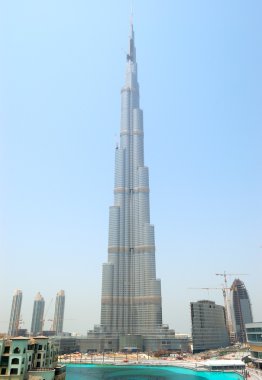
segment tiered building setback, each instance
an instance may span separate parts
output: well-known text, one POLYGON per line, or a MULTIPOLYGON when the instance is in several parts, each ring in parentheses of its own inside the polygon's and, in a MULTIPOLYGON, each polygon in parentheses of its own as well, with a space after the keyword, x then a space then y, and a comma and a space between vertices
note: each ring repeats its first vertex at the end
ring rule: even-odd
POLYGON ((105 332, 128 334, 149 334, 154 332, 162 326, 161 286, 160 280, 156 278, 154 226, 150 222, 149 191, 149 176, 148 169, 144 164, 144 148, 143 113, 139 104, 139 86, 137 78, 137 71, 136 52, 133 25, 131 25, 131 33, 129 41, 129 51, 127 55, 126 74, 125 83, 121 91, 121 120, 120 145, 116 148, 115 161, 114 205, 110 207, 109 222, 108 262, 103 267, 101 313, 101 326, 105 332))

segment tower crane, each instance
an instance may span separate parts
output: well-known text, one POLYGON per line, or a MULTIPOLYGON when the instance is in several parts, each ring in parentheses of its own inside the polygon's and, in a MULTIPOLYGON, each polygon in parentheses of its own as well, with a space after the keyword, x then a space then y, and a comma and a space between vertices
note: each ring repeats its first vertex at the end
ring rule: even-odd
POLYGON ((221 276, 224 278, 224 282, 225 286, 224 289, 226 289, 224 295, 225 308, 226 312, 228 327, 231 340, 233 340, 234 333, 233 330, 233 324, 231 310, 230 305, 230 301, 229 299, 227 290, 231 288, 228 287, 228 283, 227 278, 229 276, 239 276, 248 275, 245 273, 226 273, 226 271, 222 272, 224 273, 218 273, 214 274, 217 276, 221 276))
POLYGON ((201 287, 197 288, 199 287, 189 288, 190 289, 196 289, 209 290, 207 291, 212 290, 222 290, 225 304, 226 307, 226 290, 231 288, 226 287, 222 286, 224 287, 201 287))
POLYGON ((46 321, 47 315, 49 311, 51 305, 53 301, 53 298, 52 298, 49 303, 45 313, 42 320, 41 321, 41 332, 43 333, 45 321, 46 321))
POLYGON ((245 273, 226 273, 226 271, 223 272, 225 273, 217 273, 214 275, 219 276, 223 276, 224 278, 225 288, 228 288, 227 279, 228 276, 237 276, 248 275, 245 273))
POLYGON ((227 287, 222 286, 224 287, 211 287, 193 288, 188 288, 191 289, 196 289, 211 290, 222 290, 224 299, 225 311, 226 320, 226 324, 229 335, 231 334, 230 315, 228 314, 227 305, 227 297, 226 290, 231 289, 227 287))

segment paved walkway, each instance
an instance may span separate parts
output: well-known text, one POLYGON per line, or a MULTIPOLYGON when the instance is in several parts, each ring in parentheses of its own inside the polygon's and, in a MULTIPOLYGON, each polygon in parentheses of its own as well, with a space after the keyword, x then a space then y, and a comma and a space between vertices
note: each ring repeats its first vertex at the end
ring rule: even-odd
POLYGON ((249 368, 247 368, 247 370, 250 376, 249 375, 248 379, 253 380, 262 380, 262 371, 257 369, 249 368))

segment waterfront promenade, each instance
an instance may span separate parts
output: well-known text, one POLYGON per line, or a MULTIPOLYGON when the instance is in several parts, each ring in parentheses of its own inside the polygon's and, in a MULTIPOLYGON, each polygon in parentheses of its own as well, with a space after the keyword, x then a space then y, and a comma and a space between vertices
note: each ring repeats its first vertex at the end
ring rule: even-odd
MULTIPOLYGON (((63 355, 59 357, 59 362, 65 364, 95 364, 99 365, 104 364, 121 366, 128 365, 173 366, 186 368, 198 371, 209 371, 204 365, 204 361, 199 357, 190 356, 182 359, 178 359, 174 357, 158 358, 148 355, 150 354, 143 353, 125 354, 121 353, 99 354, 84 354, 77 353, 69 355, 63 355)), ((262 380, 262 370, 255 369, 248 366, 246 368, 246 378, 250 380, 262 380)), ((235 371, 238 372, 243 375, 240 371, 235 371)))

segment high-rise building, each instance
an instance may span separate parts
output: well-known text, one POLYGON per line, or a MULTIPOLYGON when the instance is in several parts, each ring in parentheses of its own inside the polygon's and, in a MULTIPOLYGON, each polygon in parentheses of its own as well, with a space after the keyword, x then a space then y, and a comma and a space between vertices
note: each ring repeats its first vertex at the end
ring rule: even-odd
POLYGON ((194 353, 204 351, 210 349, 214 349, 220 347, 225 347, 230 344, 228 331, 226 323, 226 318, 225 309, 223 306, 217 305, 213 301, 205 300, 190 303, 191 313, 192 332, 193 350, 194 353))
POLYGON ((18 289, 16 289, 14 294, 13 297, 12 305, 11 309, 10 320, 9 324, 8 335, 13 337, 17 335, 19 327, 20 316, 22 300, 22 291, 18 289))
POLYGON ((148 168, 144 164, 144 147, 143 114, 139 104, 139 86, 137 76, 136 52, 133 25, 131 25, 131 30, 127 57, 125 82, 121 92, 121 111, 120 142, 115 151, 114 205, 110 207, 109 216, 108 259, 103 265, 102 278, 101 313, 100 325, 94 326, 94 330, 87 331, 87 350, 98 351, 115 351, 129 348, 148 351, 167 350, 175 350, 181 348, 181 339, 175 339, 175 330, 170 330, 167 325, 162 324, 162 311, 161 282, 156 276, 154 227, 150 222, 149 191, 149 175, 148 168))
POLYGON ((234 334, 235 334, 235 339, 240 342, 245 342, 246 340, 245 323, 253 323, 253 318, 252 313, 251 304, 248 293, 244 284, 240 279, 235 279, 230 289, 230 300, 232 321, 234 334))
POLYGON ((148 167, 144 166, 143 121, 143 113, 139 104, 139 86, 137 78, 136 48, 135 48, 133 27, 131 24, 131 33, 129 41, 129 50, 127 55, 126 74, 125 83, 121 91, 121 118, 120 145, 116 147, 115 160, 114 205, 110 207, 109 218, 108 262, 103 265, 101 311, 101 326, 106 332, 125 334, 150 334, 162 327, 161 286, 160 280, 156 278, 154 226, 150 222, 149 193, 149 178, 148 167))
POLYGON ((62 334, 63 330, 64 313, 65 301, 65 294, 64 290, 61 290, 57 293, 56 298, 55 309, 53 325, 53 329, 56 333, 56 335, 58 335, 62 334))
POLYGON ((43 320, 45 303, 44 299, 40 293, 38 292, 36 295, 34 302, 32 319, 31 326, 31 335, 36 335, 42 333, 43 327, 43 320))

